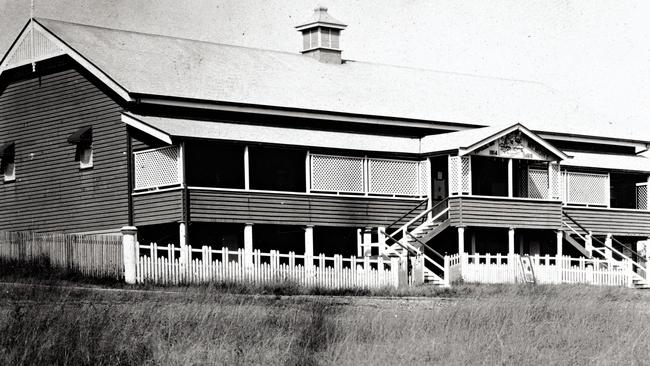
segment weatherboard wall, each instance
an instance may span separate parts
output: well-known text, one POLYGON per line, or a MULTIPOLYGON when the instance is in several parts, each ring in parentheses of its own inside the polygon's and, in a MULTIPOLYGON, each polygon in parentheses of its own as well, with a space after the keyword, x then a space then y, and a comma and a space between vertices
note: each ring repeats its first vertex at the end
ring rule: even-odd
POLYGON ((306 225, 347 226, 361 227, 368 226, 374 227, 387 226, 418 205, 419 200, 358 197, 350 197, 272 192, 222 191, 218 190, 190 189, 190 214, 192 222, 252 223, 306 225))
POLYGON ((561 226, 562 205, 560 201, 552 201, 495 197, 485 197, 470 196, 466 197, 453 197, 449 199, 449 213, 450 223, 454 226, 500 227, 507 228, 546 229, 558 230, 561 226))
MULTIPOLYGON (((586 229, 596 235, 603 235, 610 234, 614 235, 650 237, 650 211, 643 210, 594 208, 580 207, 565 207, 564 210, 568 215, 586 229)), ((569 220, 564 220, 579 232, 583 231, 569 220)))
POLYGON ((121 107, 73 67, 60 68, 25 79, 10 82, 4 90, 0 89, 0 141, 15 141, 16 181, 3 184, 0 180, 0 230, 21 230, 83 232, 112 230, 118 232, 120 227, 128 224, 128 202, 126 129, 120 119, 121 107), (75 157, 76 146, 67 142, 68 136, 83 126, 93 126, 94 167, 81 171, 75 157))

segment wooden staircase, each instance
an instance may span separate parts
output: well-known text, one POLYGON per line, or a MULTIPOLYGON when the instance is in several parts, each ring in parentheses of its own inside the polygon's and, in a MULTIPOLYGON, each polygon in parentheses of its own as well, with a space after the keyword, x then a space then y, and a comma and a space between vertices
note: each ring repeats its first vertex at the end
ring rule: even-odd
MULTIPOLYGON (((595 238, 590 239, 601 245, 597 247, 592 245, 591 248, 587 248, 587 235, 591 234, 587 229, 565 212, 563 212, 564 219, 563 222, 563 236, 565 240, 578 250, 581 254, 587 258, 594 258, 594 253, 603 258, 608 259, 608 251, 617 255, 621 258, 614 262, 629 261, 632 265, 632 287, 638 289, 650 289, 650 274, 648 271, 648 264, 640 254, 628 248, 625 250, 632 253, 632 257, 636 257, 636 260, 618 250, 612 246, 595 238), (571 235, 572 234, 581 239, 586 245, 583 245, 571 235), (581 230, 581 234, 574 226, 581 230)), ((612 237, 612 243, 616 243, 623 248, 624 244, 612 237)))
POLYGON ((449 227, 447 199, 432 207, 423 211, 391 233, 388 232, 391 226, 395 226, 406 218, 413 214, 415 210, 412 210, 387 228, 384 233, 386 240, 381 254, 387 256, 397 256, 401 257, 408 256, 412 257, 414 261, 423 260, 423 282, 436 286, 447 286, 445 268, 439 263, 434 258, 444 261, 444 257, 427 244, 436 236, 449 227))

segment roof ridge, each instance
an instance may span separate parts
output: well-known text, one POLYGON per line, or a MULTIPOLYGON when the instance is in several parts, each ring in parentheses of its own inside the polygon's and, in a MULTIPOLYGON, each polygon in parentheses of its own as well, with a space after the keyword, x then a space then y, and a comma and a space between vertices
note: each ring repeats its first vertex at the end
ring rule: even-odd
MULTIPOLYGON (((203 43, 228 47, 283 54, 299 57, 305 57, 299 53, 287 51, 254 47, 231 44, 191 38, 168 35, 164 34, 150 33, 140 31, 124 29, 112 28, 101 26, 43 17, 35 17, 35 21, 43 20, 63 23, 111 31, 133 33, 147 36, 160 37, 172 39, 203 43)), ((496 76, 476 74, 432 69, 421 67, 367 61, 346 59, 343 63, 356 63, 388 67, 437 73, 447 75, 455 75, 475 78, 513 82, 533 84, 539 85, 557 93, 557 90, 542 82, 531 80, 521 79, 505 78, 496 76)))
POLYGON ((167 38, 171 39, 196 42, 216 45, 237 48, 241 48, 261 51, 281 53, 290 55, 301 56, 300 54, 287 51, 267 49, 262 48, 238 45, 191 38, 168 35, 164 34, 150 33, 140 31, 107 27, 82 23, 42 17, 35 17, 35 21, 42 20, 51 21, 87 27, 112 31, 132 33, 141 35, 167 38))
POLYGON ((423 67, 403 65, 400 65, 384 63, 368 61, 346 60, 346 62, 361 63, 373 65, 402 68, 417 71, 423 71, 434 72, 442 74, 465 76, 486 79, 506 81, 519 82, 539 85, 549 89, 555 93, 557 90, 545 83, 534 80, 510 78, 501 77, 490 75, 475 74, 471 73, 454 71, 432 69, 423 67))

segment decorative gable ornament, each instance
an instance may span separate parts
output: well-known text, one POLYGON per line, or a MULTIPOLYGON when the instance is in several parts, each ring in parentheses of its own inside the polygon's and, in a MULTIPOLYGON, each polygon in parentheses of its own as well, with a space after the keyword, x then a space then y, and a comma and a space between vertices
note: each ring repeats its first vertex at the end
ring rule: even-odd
POLYGON ((0 66, 0 70, 4 70, 21 66, 40 61, 65 54, 65 51, 46 34, 35 27, 35 23, 33 21, 28 24, 19 37, 16 42, 7 55, 0 66))
POLYGON ((520 130, 515 130, 477 149, 472 153, 475 155, 488 156, 504 158, 510 158, 530 160, 552 161, 557 159, 549 154, 545 148, 535 141, 531 139, 524 133, 520 130))

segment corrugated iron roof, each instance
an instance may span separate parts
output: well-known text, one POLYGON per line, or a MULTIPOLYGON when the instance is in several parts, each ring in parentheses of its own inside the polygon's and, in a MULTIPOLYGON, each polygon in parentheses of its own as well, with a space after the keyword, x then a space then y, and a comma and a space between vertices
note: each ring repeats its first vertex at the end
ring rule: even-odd
POLYGON ((650 159, 644 156, 639 155, 635 156, 628 155, 606 154, 600 154, 580 152, 564 151, 572 158, 560 162, 562 166, 576 167, 595 168, 644 172, 650 172, 650 159))
POLYGON ((41 24, 131 93, 314 111, 335 112, 348 114, 429 121, 459 123, 482 126, 506 125, 518 122, 536 131, 648 141, 630 131, 613 128, 597 116, 578 111, 576 105, 568 103, 554 91, 540 83, 501 79, 361 62, 348 61, 340 65, 327 64, 295 53, 264 50, 97 27, 46 19, 37 19, 41 24))
POLYGON ((263 126, 231 123, 147 116, 138 115, 130 113, 123 113, 123 121, 137 128, 141 127, 134 124, 134 120, 170 136, 222 140, 229 140, 247 142, 261 142, 312 147, 332 148, 384 152, 395 152, 415 154, 420 152, 420 141, 416 138, 399 137, 328 131, 318 131, 310 129, 302 129, 268 126, 263 126))

